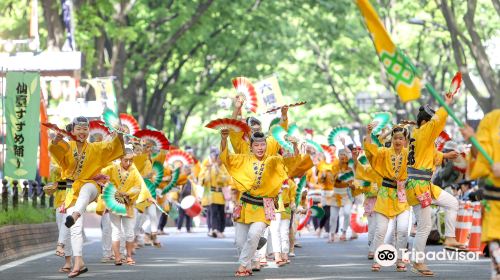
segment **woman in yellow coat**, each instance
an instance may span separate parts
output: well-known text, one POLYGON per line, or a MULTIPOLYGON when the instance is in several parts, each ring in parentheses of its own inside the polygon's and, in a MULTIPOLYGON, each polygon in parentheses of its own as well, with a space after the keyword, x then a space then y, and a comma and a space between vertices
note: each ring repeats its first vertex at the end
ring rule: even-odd
MULTIPOLYGON (((458 210, 458 200, 450 194, 442 191, 439 187, 432 184, 431 180, 435 166, 435 141, 444 128, 448 114, 445 109, 441 107, 436 113, 427 105, 420 107, 417 119, 417 126, 412 132, 409 144, 408 167, 408 179, 406 185, 406 193, 409 205, 412 206, 415 213, 417 225, 415 240, 413 244, 413 248, 416 253, 414 257, 420 255, 425 255, 425 250, 426 244, 431 228, 431 203, 445 208, 448 212, 445 221, 446 225, 445 238, 446 236, 445 244, 449 246, 460 246, 455 238, 455 227, 456 217, 458 210)), ((423 276, 433 276, 434 274, 424 263, 425 259, 419 259, 415 258, 411 271, 423 276)), ((453 97, 444 96, 448 105, 452 103, 453 97)))
POLYGON ((73 254, 75 258, 73 269, 68 276, 72 278, 89 271, 84 265, 82 256, 83 242, 83 223, 80 217, 84 212, 88 204, 96 199, 101 190, 95 179, 96 175, 110 162, 122 156, 124 152, 124 145, 122 133, 115 136, 112 141, 97 142, 91 143, 87 141, 89 134, 89 120, 85 117, 76 117, 69 127, 72 135, 77 139, 67 142, 63 140, 64 135, 59 133, 49 146, 49 151, 53 159, 62 169, 63 178, 73 181, 72 186, 73 195, 67 195, 65 202, 68 214, 65 224, 71 230, 71 239, 73 254))
MULTIPOLYGON (((251 260, 255 253, 261 235, 274 217, 274 205, 273 200, 277 197, 282 185, 283 181, 288 178, 287 168, 283 159, 281 156, 266 156, 266 139, 263 133, 257 131, 251 135, 251 149, 253 154, 229 154, 227 144, 229 130, 221 130, 221 160, 232 177, 236 188, 240 194, 239 205, 236 206, 233 215, 235 221, 236 233, 236 243, 239 253, 239 261, 240 265, 235 276, 247 276, 251 275, 251 260)), ((297 151, 296 143, 294 144, 297 151)))
MULTIPOLYGON (((405 127, 395 126, 392 130, 392 143, 390 148, 383 147, 379 147, 371 142, 371 137, 366 137, 364 143, 364 148, 366 156, 375 172, 383 179, 377 195, 377 199, 374 207, 376 223, 376 229, 374 239, 371 246, 370 251, 375 252, 384 241, 390 219, 396 219, 397 229, 397 240, 396 247, 398 256, 402 256, 402 249, 406 249, 407 241, 408 222, 410 217, 409 206, 406 199, 406 195, 404 183, 407 177, 406 167, 407 167, 408 148, 405 148, 408 136, 408 132, 405 127)), ((406 264, 399 258, 396 265, 396 270, 402 272, 406 271, 406 264)), ((380 271, 381 267, 377 262, 372 265, 372 271, 380 271)), ((374 125, 370 124, 367 129, 367 134, 370 135, 374 125)))
POLYGON ((486 185, 483 192, 483 197, 485 204, 483 212, 481 236, 481 241, 489 243, 489 249, 492 262, 492 279, 500 279, 500 109, 496 109, 486 115, 481 121, 478 127, 477 134, 475 135, 473 129, 468 126, 461 131, 465 139, 469 140, 471 136, 476 136, 477 140, 487 153, 493 159, 494 163, 490 164, 482 154, 478 153, 474 146, 471 153, 473 158, 471 174, 471 179, 486 178, 486 185))
POLYGON ((119 194, 124 198, 126 202, 127 212, 125 216, 111 212, 110 217, 112 233, 112 247, 114 254, 116 265, 121 265, 120 242, 120 237, 124 235, 126 243, 126 248, 127 254, 126 259, 126 263, 133 266, 135 262, 132 258, 132 252, 134 248, 134 231, 135 221, 134 204, 142 202, 137 200, 141 191, 146 188, 140 173, 133 164, 133 159, 134 155, 132 149, 127 148, 124 155, 121 159, 119 164, 113 164, 102 170, 103 174, 107 175, 119 194))

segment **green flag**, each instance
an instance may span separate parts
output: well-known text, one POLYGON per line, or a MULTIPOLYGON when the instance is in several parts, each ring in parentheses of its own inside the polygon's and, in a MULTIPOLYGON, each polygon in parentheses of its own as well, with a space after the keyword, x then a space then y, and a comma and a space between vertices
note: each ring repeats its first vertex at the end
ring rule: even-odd
POLYGON ((8 72, 6 76, 6 90, 5 115, 7 124, 6 141, 6 146, 7 152, 5 166, 5 176, 11 177, 15 179, 29 179, 34 180, 36 176, 40 125, 39 119, 40 115, 40 76, 38 72, 8 72))

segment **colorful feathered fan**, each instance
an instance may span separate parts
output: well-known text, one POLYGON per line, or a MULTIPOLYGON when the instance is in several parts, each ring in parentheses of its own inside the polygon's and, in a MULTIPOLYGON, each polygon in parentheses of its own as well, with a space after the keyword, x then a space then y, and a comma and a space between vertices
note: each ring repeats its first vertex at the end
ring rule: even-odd
POLYGON ((272 126, 280 124, 281 120, 282 119, 278 117, 276 118, 275 118, 270 122, 269 129, 270 130, 272 126))
POLYGON ((122 125, 126 126, 129 131, 127 132, 132 135, 133 135, 140 130, 140 127, 136 119, 131 115, 123 113, 120 113, 119 118, 121 122, 122 125))
POLYGON ((311 212, 311 216, 320 219, 325 215, 325 211, 320 207, 315 205, 310 208, 311 212))
POLYGON ((308 139, 306 139, 306 145, 313 148, 317 153, 324 153, 324 151, 321 145, 320 145, 316 142, 312 140, 308 139))
POLYGON ((179 150, 171 150, 166 156, 165 160, 169 165, 173 165, 175 161, 180 161, 185 165, 191 165, 195 162, 192 156, 186 152, 182 150, 178 149, 179 150))
POLYGON ((336 142, 340 142, 341 140, 340 141, 341 138, 348 139, 350 138, 351 131, 349 128, 340 126, 333 129, 330 133, 328 137, 328 141, 329 145, 335 145, 336 142))
POLYGON ((288 136, 293 137, 297 139, 301 139, 302 137, 301 132, 298 126, 294 123, 294 124, 289 125, 288 130, 288 136))
POLYGON ((461 88, 462 82, 462 76, 461 72, 457 72, 451 82, 449 90, 447 94, 452 96, 453 97, 458 93, 459 93, 461 88))
POLYGON ((168 150, 170 145, 169 141, 168 140, 162 132, 147 129, 143 130, 140 130, 135 133, 134 136, 144 141, 148 141, 153 142, 155 147, 162 150, 168 150))
POLYGON ((159 162, 154 162, 152 168, 152 172, 153 174, 151 178, 151 181, 157 188, 160 184, 164 176, 164 171, 163 164, 159 162))
POLYGON ((244 77, 237 77, 232 80, 232 83, 238 94, 243 95, 245 99, 247 108, 254 113, 258 112, 257 111, 258 105, 258 100, 256 91, 254 86, 250 81, 250 80, 244 77))
POLYGON ((350 172, 342 173, 338 178, 339 180, 345 182, 350 181, 354 179, 354 173, 352 171, 348 171, 350 172))
POLYGON ((370 135, 372 142, 372 143, 376 144, 378 147, 382 147, 383 146, 382 144, 376 135, 372 134, 370 135))
POLYGON ((283 127, 274 125, 271 129, 271 133, 274 139, 278 142, 281 147, 292 153, 295 151, 291 142, 285 139, 288 133, 287 132, 283 127))
POLYGON ((99 138, 104 139, 111 134, 108 128, 106 127, 104 122, 99 120, 91 120, 89 126, 89 137, 92 138, 101 137, 99 138))
POLYGON ((306 176, 302 176, 297 186, 295 201, 295 204, 298 205, 300 204, 300 201, 302 196, 302 192, 305 187, 307 184, 306 176))
POLYGON ((444 147, 445 143, 451 140, 451 137, 444 131, 442 131, 438 137, 435 142, 436 147, 438 151, 442 151, 444 147))
POLYGON ((102 117, 104 121, 106 127, 109 129, 110 133, 117 132, 122 134, 131 138, 135 138, 133 135, 129 133, 126 128, 124 129, 122 125, 121 120, 115 112, 108 108, 105 108, 102 117))
POLYGON ((372 123, 374 123, 376 124, 372 131, 372 133, 376 135, 377 134, 391 121, 392 117, 391 113, 387 112, 379 112, 381 113, 376 113, 372 121, 372 123))
POLYGON ((146 185, 146 186, 150 193, 153 198, 156 199, 156 190, 157 186, 155 186, 155 184, 150 180, 146 178, 145 180, 144 178, 144 181, 146 185))
POLYGON ((332 147, 325 145, 321 145, 322 149, 323 149, 323 153, 325 156, 325 161, 328 163, 332 163, 335 158, 335 151, 332 147))
POLYGON ((358 162, 362 164, 363 165, 364 165, 368 164, 368 160, 366 156, 363 154, 364 155, 360 155, 358 158, 358 162))
POLYGON ((178 168, 172 173, 170 182, 169 183, 162 191, 162 195, 166 194, 167 193, 175 186, 176 186, 178 180, 180 175, 180 169, 178 168))
POLYGON ((115 214, 120 215, 126 215, 127 211, 125 203, 119 196, 116 188, 113 184, 109 183, 104 189, 103 192, 103 196, 102 196, 104 203, 109 210, 115 214))
POLYGON ((227 129, 232 130, 236 132, 242 132, 248 135, 251 131, 251 129, 245 122, 238 120, 227 118, 221 118, 223 119, 218 119, 210 121, 205 127, 216 130, 227 129))
POLYGON ((312 207, 313 203, 312 199, 309 199, 307 207, 307 210, 306 215, 302 221, 300 221, 299 225, 297 227, 297 231, 299 231, 303 229, 308 223, 310 219, 311 215, 311 210, 310 208, 312 207))

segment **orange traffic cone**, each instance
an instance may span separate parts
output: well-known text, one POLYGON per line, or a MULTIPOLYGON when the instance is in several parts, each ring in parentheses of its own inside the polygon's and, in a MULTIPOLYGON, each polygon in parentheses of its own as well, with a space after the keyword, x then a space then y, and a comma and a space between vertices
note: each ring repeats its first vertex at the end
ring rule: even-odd
POLYGON ((467 202, 461 202, 459 210, 457 215, 456 232, 456 239, 458 243, 464 244, 468 244, 469 240, 469 236, 472 225, 472 209, 471 204, 468 200, 467 202))
POLYGON ((475 252, 482 252, 481 249, 481 206, 480 202, 473 202, 472 204, 473 208, 472 225, 470 232, 470 238, 468 247, 468 251, 475 252))

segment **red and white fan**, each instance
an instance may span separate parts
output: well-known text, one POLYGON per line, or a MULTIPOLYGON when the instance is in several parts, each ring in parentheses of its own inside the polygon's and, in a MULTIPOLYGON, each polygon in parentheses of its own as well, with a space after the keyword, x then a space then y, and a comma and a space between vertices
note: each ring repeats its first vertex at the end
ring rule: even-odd
POLYGON ((356 233, 360 234, 368 232, 368 223, 367 218, 363 213, 363 208, 364 207, 360 206, 355 208, 358 208, 353 210, 351 214, 350 224, 351 230, 355 232, 356 233))
POLYGON ((101 140, 104 139, 111 134, 108 128, 106 127, 104 122, 100 120, 91 120, 89 124, 89 137, 92 138, 96 139, 98 136, 101 140))
POLYGON ((205 127, 218 130, 225 129, 227 128, 236 132, 244 132, 245 134, 250 133, 251 129, 245 122, 238 120, 227 118, 221 118, 223 119, 218 119, 210 121, 205 127))
POLYGON ((153 142, 155 146, 159 149, 164 150, 168 150, 170 145, 169 141, 168 140, 163 133, 159 131, 155 131, 147 129, 143 129, 145 130, 140 130, 135 133, 134 132, 134 136, 139 138, 143 141, 149 141, 153 142))
POLYGON ((462 83, 462 76, 461 72, 457 72, 453 78, 448 92, 447 95, 449 95, 452 97, 453 97, 457 94, 461 92, 460 91, 462 83))
POLYGON ((188 153, 182 150, 178 149, 176 150, 171 150, 166 156, 165 160, 169 165, 173 165, 175 161, 180 161, 185 165, 191 165, 195 163, 195 161, 193 157, 188 153))
POLYGON ((446 143, 447 142, 451 140, 451 137, 444 131, 442 131, 438 137, 435 142, 435 145, 438 150, 438 151, 442 151, 446 143))
POLYGON ((324 154, 325 156, 325 160, 327 164, 332 163, 335 158, 335 148, 327 145, 323 145, 322 143, 321 148, 322 146, 324 154))
POLYGON ((256 91, 254 86, 250 81, 250 80, 244 77, 237 77, 232 80, 232 83, 238 94, 243 95, 245 99, 247 108, 254 113, 258 112, 257 111, 258 105, 258 100, 256 91))
POLYGON ((129 131, 127 132, 132 135, 133 135, 140 130, 140 127, 136 119, 131 115, 123 113, 120 113, 119 118, 121 122, 122 125, 126 126, 129 131))

